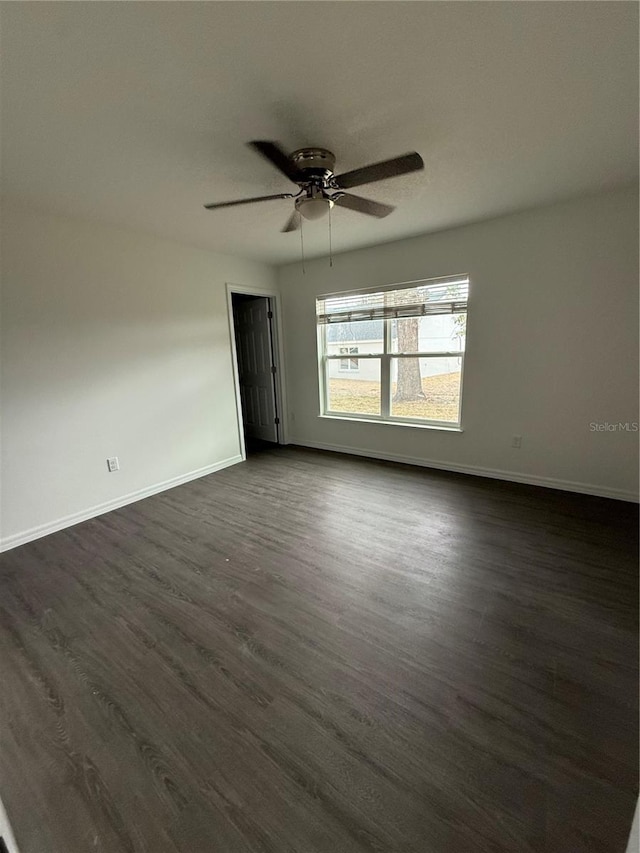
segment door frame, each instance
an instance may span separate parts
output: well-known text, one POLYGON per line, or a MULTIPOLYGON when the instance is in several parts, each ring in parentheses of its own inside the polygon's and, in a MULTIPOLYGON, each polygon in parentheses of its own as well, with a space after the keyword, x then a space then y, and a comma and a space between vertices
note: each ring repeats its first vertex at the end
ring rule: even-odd
POLYGON ((276 368, 275 381, 276 405, 279 419, 278 444, 289 444, 286 390, 286 384, 284 372, 284 351, 282 329, 283 328, 281 302, 280 296, 275 290, 226 282, 227 307, 234 386, 236 402, 238 430, 241 455, 244 461, 246 457, 246 453, 236 343, 232 295, 239 294, 266 297, 271 300, 271 310, 273 315, 271 325, 273 356, 276 368))

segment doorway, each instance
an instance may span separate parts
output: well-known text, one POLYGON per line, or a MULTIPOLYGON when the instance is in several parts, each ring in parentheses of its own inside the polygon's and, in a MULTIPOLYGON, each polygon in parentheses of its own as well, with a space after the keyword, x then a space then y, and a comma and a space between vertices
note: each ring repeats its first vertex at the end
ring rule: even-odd
POLYGON ((237 387, 245 452, 252 453, 271 448, 284 441, 282 435, 280 388, 278 369, 277 337, 273 297, 248 293, 231 291, 231 305, 235 351, 237 387))

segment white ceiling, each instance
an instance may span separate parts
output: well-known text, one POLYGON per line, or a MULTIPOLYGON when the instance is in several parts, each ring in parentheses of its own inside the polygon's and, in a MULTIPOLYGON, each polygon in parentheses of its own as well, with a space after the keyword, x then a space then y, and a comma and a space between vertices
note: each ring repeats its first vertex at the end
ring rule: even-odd
MULTIPOLYGON (((277 263, 299 258, 300 234, 280 234, 293 202, 282 200, 207 213, 202 203, 295 190, 293 185, 244 145, 250 139, 277 139, 288 149, 317 144, 335 151, 340 172, 417 149, 426 162, 426 171, 369 185, 355 192, 399 207, 391 216, 381 221, 338 208, 333 215, 333 252, 393 240, 628 182, 638 174, 638 4, 629 2, 76 2, 68 3, 3 3, 2 123, 3 193, 40 208, 126 226, 215 250, 277 263)), ((327 253, 327 221, 305 226, 305 252, 310 256, 327 253)))

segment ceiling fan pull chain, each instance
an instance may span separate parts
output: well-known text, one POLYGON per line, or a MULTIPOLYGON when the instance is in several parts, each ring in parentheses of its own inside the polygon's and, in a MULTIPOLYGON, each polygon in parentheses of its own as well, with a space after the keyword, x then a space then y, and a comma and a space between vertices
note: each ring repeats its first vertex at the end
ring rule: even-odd
POLYGON ((331 209, 332 205, 329 204, 328 216, 329 238, 329 255, 330 267, 334 266, 333 265, 332 252, 332 238, 331 215, 331 209))
POLYGON ((303 218, 299 212, 298 213, 300 221, 300 228, 301 246, 302 270, 303 274, 306 274, 304 259, 304 252, 303 229, 303 218))

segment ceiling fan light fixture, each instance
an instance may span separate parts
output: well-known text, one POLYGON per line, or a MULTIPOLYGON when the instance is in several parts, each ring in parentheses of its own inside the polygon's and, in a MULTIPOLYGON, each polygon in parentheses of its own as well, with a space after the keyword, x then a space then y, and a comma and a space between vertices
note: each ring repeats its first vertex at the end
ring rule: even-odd
POLYGON ((325 197, 305 197, 296 200, 295 205, 299 213, 308 220, 316 220, 321 218, 327 214, 330 209, 334 204, 333 200, 325 197))

